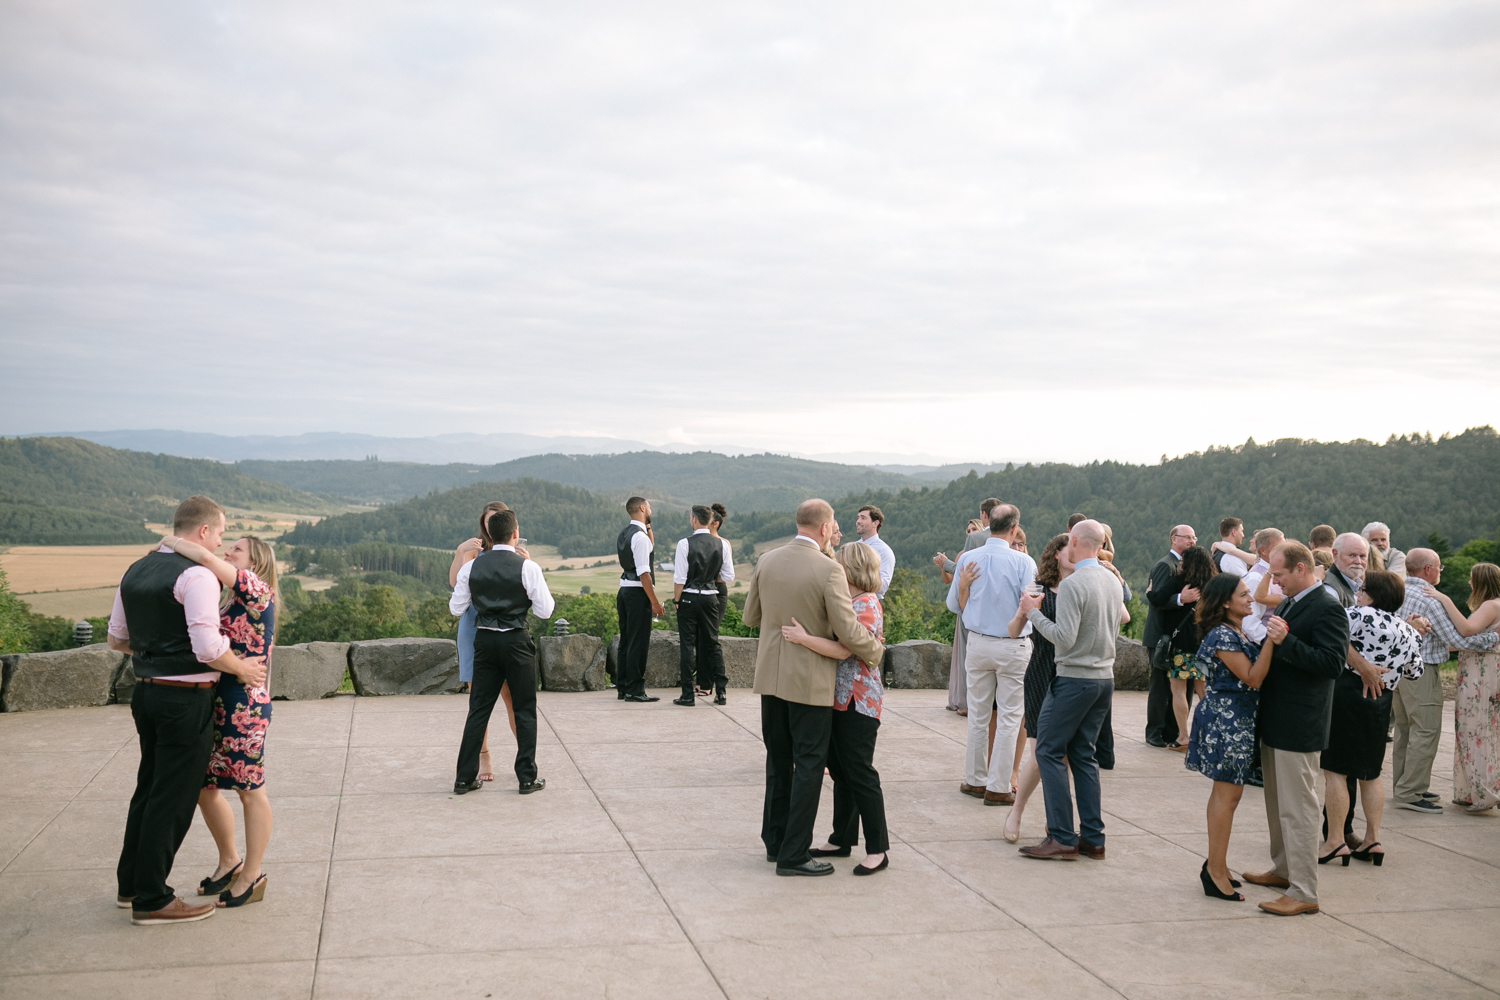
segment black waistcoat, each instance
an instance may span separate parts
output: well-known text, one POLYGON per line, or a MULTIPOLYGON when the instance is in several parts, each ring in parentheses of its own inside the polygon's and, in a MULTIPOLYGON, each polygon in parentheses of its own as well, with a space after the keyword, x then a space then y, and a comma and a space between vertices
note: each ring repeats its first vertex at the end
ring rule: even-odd
POLYGON ((522 582, 522 570, 525 560, 516 552, 496 548, 478 556, 474 561, 469 580, 472 603, 476 610, 476 623, 477 627, 506 629, 525 628, 532 602, 522 582))
POLYGON ((687 538, 687 578, 684 588, 694 590, 715 591, 719 576, 723 563, 723 542, 710 533, 695 533, 687 538))
POLYGON ((119 588, 133 655, 133 669, 137 677, 158 677, 201 673, 205 669, 193 653, 184 606, 173 597, 173 590, 178 577, 186 570, 198 564, 184 556, 169 552, 152 552, 132 565, 123 576, 119 588))
POLYGON ((622 580, 639 581, 641 574, 652 572, 650 562, 644 567, 636 567, 632 544, 633 535, 645 532, 638 524, 631 522, 623 529, 618 538, 617 545, 617 554, 622 570, 622 580))

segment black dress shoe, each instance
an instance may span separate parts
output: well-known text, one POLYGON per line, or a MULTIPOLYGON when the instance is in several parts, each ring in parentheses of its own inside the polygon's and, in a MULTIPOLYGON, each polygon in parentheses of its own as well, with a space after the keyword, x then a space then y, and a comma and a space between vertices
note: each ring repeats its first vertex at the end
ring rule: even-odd
POLYGON ((851 847, 847 846, 842 846, 832 850, 826 850, 815 848, 808 851, 814 858, 825 857, 837 857, 842 858, 851 856, 851 847))
POLYGON ((646 694, 632 694, 625 696, 625 700, 632 702, 643 703, 659 702, 659 697, 646 694))
POLYGON ((530 794, 544 789, 546 785, 545 779, 539 777, 528 783, 522 783, 519 787, 520 794, 530 794))
POLYGON ((1147 745, 1157 748, 1166 748, 1168 745, 1165 740, 1148 738, 1146 741, 1147 745))
POLYGON ((724 693, 718 693, 714 700, 714 704, 721 706, 728 704, 724 693))
POLYGON ((868 867, 862 864, 855 866, 852 870, 852 874, 859 876, 866 876, 887 869, 889 860, 889 854, 887 853, 878 866, 868 867))
POLYGON ((835 870, 834 865, 810 859, 799 865, 787 867, 778 864, 776 871, 777 876, 822 876, 832 874, 835 870))
POLYGON ((767 852, 766 857, 767 862, 775 863, 779 859, 776 853, 767 852))
POLYGON ((691 707, 695 705, 695 699, 680 697, 673 700, 673 704, 687 707, 691 707))
POLYGON ((455 795, 462 795, 471 792, 483 789, 483 783, 476 779, 469 783, 462 782, 456 782, 453 790, 455 795))
POLYGON ((627 697, 623 690, 617 689, 617 700, 623 700, 627 697))

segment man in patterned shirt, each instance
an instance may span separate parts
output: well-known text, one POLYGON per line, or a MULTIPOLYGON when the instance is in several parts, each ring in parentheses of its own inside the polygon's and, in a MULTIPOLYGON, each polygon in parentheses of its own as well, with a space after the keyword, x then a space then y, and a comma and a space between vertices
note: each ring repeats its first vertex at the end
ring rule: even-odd
POLYGON ((1397 686, 1393 703, 1394 734, 1392 776, 1395 807, 1434 815, 1443 812, 1437 794, 1430 792, 1431 772, 1440 737, 1443 700, 1439 666, 1448 661, 1450 649, 1486 650, 1498 640, 1494 631, 1463 638, 1439 602, 1425 593, 1428 585, 1435 586, 1441 577, 1441 561, 1435 550, 1417 547, 1406 554, 1406 597, 1398 617, 1421 616, 1432 626, 1422 638, 1422 657, 1425 667, 1422 677, 1397 686))

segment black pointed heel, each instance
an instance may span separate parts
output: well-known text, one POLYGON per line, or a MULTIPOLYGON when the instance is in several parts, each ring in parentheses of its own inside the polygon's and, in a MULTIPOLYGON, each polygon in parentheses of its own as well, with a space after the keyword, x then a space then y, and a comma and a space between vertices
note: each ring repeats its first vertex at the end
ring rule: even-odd
POLYGON ((240 863, 236 864, 232 870, 217 880, 211 877, 200 880, 199 895, 205 896, 216 895, 224 891, 232 882, 235 876, 243 866, 243 859, 240 863))
POLYGON ((1376 867, 1381 867, 1384 856, 1384 852, 1375 852, 1374 849, 1381 846, 1380 842, 1375 842, 1368 847, 1362 850, 1354 850, 1350 856, 1355 859, 1365 862, 1371 862, 1376 867))
POLYGON ((1336 858, 1341 859, 1341 865, 1348 868, 1352 855, 1347 844, 1340 844, 1335 850, 1328 855, 1320 857, 1318 863, 1321 865, 1327 864, 1336 858))
MULTIPOLYGON (((1243 893, 1235 892, 1226 894, 1219 889, 1207 869, 1206 859, 1200 872, 1200 878, 1206 896, 1229 901, 1245 901, 1243 893)), ((1239 884, 1230 879, 1233 884, 1239 884)))
POLYGON ((263 900, 268 877, 262 873, 252 886, 239 896, 235 896, 228 890, 223 891, 219 897, 220 904, 226 908, 232 908, 263 900))

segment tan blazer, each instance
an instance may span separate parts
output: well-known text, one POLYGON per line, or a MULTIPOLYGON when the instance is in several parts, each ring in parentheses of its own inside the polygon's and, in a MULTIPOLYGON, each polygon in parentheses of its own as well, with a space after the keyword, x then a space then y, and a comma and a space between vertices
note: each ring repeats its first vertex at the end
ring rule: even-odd
POLYGON ((775 696, 789 702, 817 706, 833 705, 837 661, 784 640, 779 629, 795 617, 809 634, 840 641, 859 658, 879 670, 885 648, 858 622, 852 604, 843 567, 807 542, 795 540, 762 556, 753 575, 742 617, 746 624, 760 628, 754 688, 756 694, 775 696))

